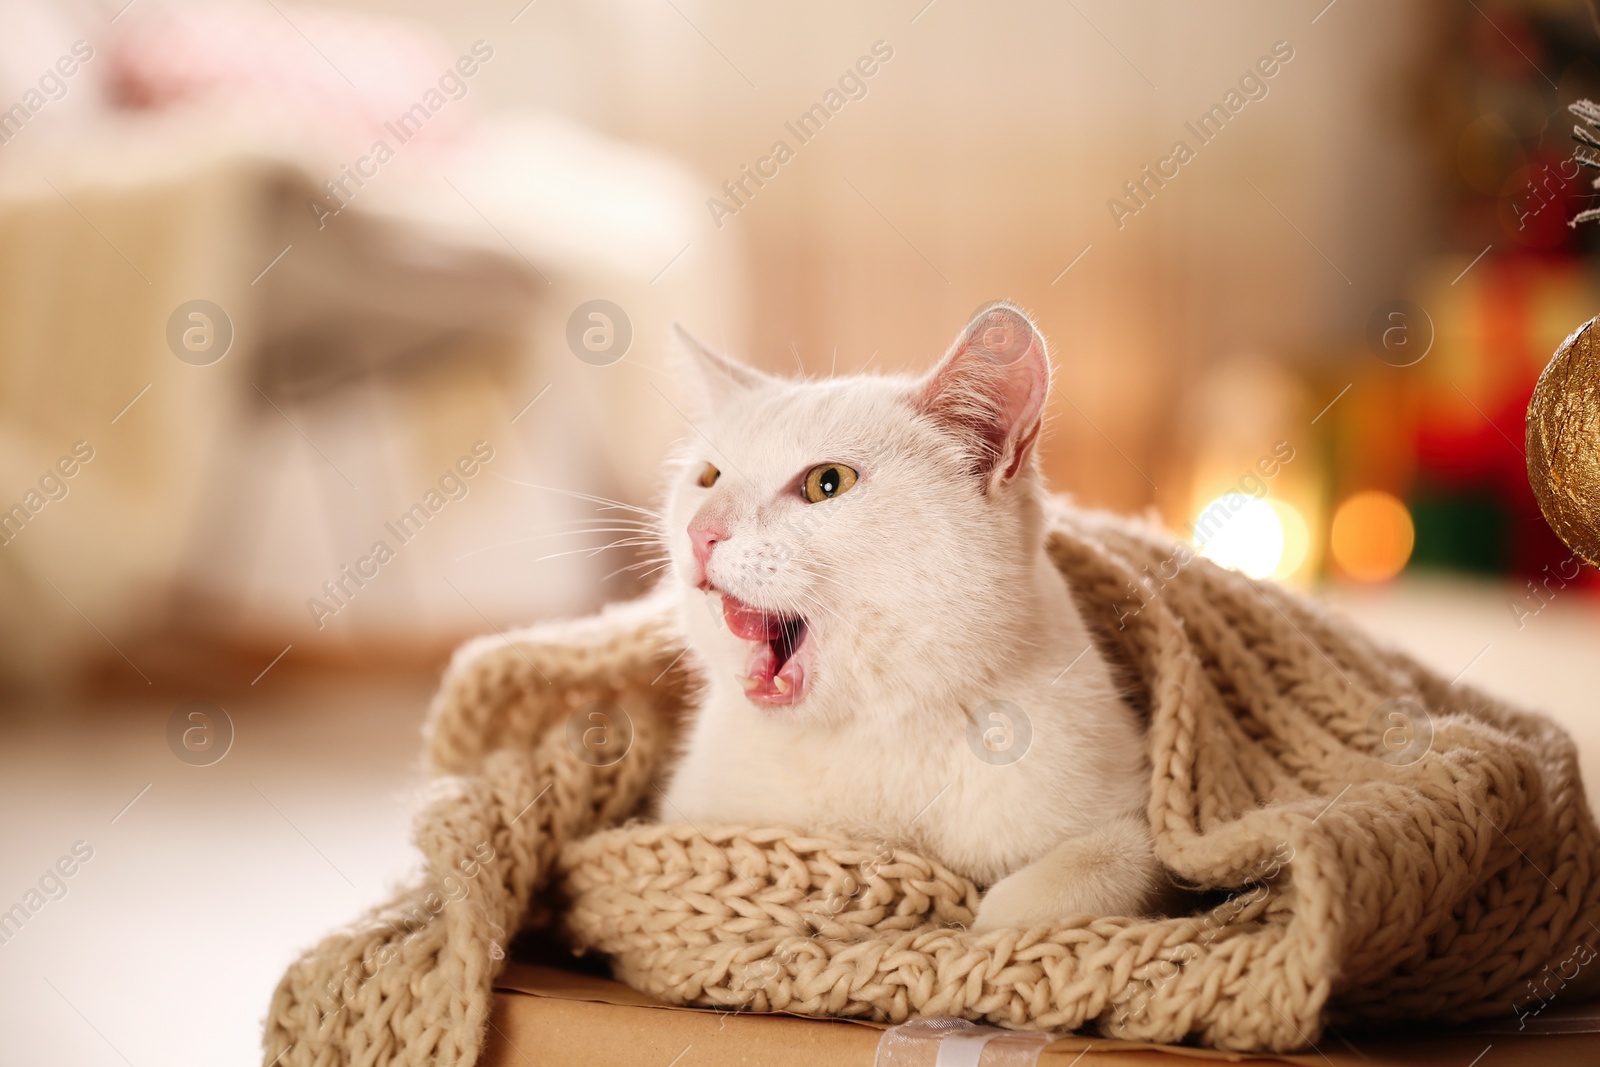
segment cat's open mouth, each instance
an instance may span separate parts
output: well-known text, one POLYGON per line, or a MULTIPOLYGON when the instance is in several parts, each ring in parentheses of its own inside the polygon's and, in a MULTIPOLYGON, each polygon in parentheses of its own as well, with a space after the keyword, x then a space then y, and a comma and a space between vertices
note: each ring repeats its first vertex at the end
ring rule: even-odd
POLYGON ((754 645, 741 683, 749 700, 766 704, 795 704, 804 696, 806 685, 806 670, 801 654, 805 647, 809 627, 803 618, 754 607, 728 594, 722 594, 723 617, 731 632, 754 645))

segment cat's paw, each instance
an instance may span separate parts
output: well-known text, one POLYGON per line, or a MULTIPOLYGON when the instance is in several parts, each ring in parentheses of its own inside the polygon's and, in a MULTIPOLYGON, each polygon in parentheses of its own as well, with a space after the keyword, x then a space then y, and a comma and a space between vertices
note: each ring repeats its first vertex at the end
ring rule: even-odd
POLYGON ((1013 873, 991 887, 983 896, 971 929, 973 933, 985 933, 996 929, 1028 927, 1085 915, 1103 916, 1133 913, 1142 900, 1121 900, 1096 894, 1091 886, 1063 884, 1035 864, 1013 873))
POLYGON ((1143 823, 1133 823, 1067 840, 1033 863, 1001 879, 984 894, 971 930, 975 933, 1055 922, 1078 916, 1134 916, 1148 914, 1160 896, 1162 877, 1143 823))

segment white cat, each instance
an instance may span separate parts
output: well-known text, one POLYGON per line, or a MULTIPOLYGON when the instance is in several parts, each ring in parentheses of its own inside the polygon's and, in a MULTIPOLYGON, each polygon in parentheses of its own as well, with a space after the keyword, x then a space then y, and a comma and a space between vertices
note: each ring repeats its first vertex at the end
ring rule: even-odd
POLYGON ((1145 811, 1149 788, 1142 727, 1120 694, 1043 544, 1042 490, 1033 455, 1051 375, 1044 341, 1025 313, 1003 302, 981 310, 926 378, 868 376, 797 382, 770 377, 709 350, 679 329, 703 412, 682 456, 670 468, 665 533, 689 642, 710 676, 660 813, 662 819, 828 831, 915 849, 984 886, 977 931, 1079 916, 1148 914, 1167 884, 1152 851, 1145 811))

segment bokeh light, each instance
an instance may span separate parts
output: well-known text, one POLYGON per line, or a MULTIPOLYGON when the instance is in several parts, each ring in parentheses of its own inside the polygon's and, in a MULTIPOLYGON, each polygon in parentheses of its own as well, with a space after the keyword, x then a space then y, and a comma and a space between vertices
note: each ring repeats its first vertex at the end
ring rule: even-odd
POLYGON ((1271 573, 1271 577, 1280 581, 1288 579, 1297 574, 1307 562, 1311 547, 1311 539, 1309 525, 1300 511, 1293 505, 1278 499, 1266 500, 1279 520, 1283 533, 1282 550, 1277 564, 1271 573))
POLYGON ((1284 556, 1285 528, 1277 509, 1264 500, 1238 493, 1228 493, 1207 504, 1197 517, 1197 526, 1203 527, 1207 515, 1220 517, 1209 535, 1199 546, 1200 554, 1223 566, 1238 570, 1254 578, 1266 578, 1276 573, 1284 556))
POLYGON ((1383 582, 1398 574, 1410 558, 1415 539, 1414 525, 1409 512, 1401 501, 1389 493, 1369 490, 1357 493, 1346 499, 1336 510, 1331 526, 1329 548, 1333 559, 1343 573, 1362 582, 1383 582))

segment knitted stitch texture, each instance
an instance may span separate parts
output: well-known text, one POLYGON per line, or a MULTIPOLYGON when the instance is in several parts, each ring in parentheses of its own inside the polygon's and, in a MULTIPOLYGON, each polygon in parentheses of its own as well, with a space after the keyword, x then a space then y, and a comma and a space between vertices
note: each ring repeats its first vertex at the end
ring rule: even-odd
POLYGON ((1581 787, 1574 744, 1555 723, 1444 679, 1295 594, 1211 564, 1143 526, 1053 502, 1048 547, 1109 656, 1123 667, 1148 718, 1155 851, 1178 882, 1214 893, 1208 910, 1177 918, 1079 918, 1024 930, 966 933, 980 894, 968 881, 890 842, 855 842, 792 830, 630 822, 653 807, 676 730, 699 685, 666 594, 579 619, 470 642, 456 654, 430 712, 425 751, 433 782, 415 825, 425 867, 394 899, 305 953, 279 982, 266 1021, 264 1062, 295 1066, 430 1064, 470 1067, 483 1048, 494 979, 517 932, 611 955, 618 978, 675 1003, 887 1020, 951 1015, 1020 1029, 1095 1028, 1111 1036, 1274 1053, 1313 1046, 1326 1024, 1453 1023, 1600 993, 1598 832, 1581 787), (632 722, 627 754, 598 761, 579 740, 597 708, 609 708, 608 730, 632 722))

